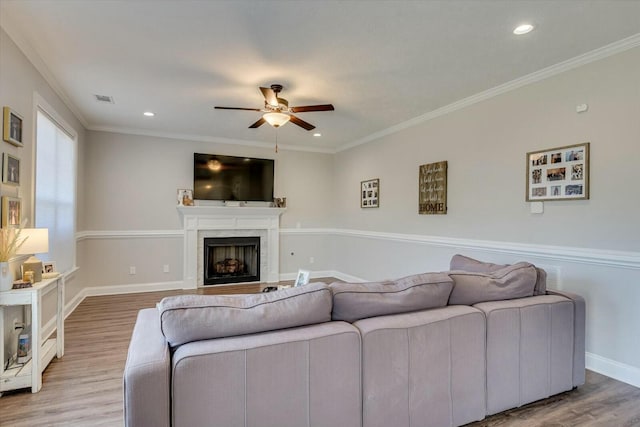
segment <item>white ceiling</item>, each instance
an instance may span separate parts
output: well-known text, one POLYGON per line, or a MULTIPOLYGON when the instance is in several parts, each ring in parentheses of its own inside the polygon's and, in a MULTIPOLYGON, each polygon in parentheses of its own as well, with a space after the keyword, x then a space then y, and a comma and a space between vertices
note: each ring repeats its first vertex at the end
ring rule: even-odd
POLYGON ((640 1, 505 1, 330 1, 48 0, 0 0, 1 24, 22 49, 40 57, 43 63, 37 65, 88 128, 253 144, 274 143, 276 130, 266 125, 254 130, 246 128, 261 116, 258 112, 212 110, 214 105, 261 108, 264 100, 257 87, 279 82, 286 87, 281 95, 295 105, 334 103, 335 111, 300 113, 299 117, 317 126, 322 138, 289 123, 277 132, 280 145, 331 151, 363 141, 437 109, 594 50, 640 33, 640 1), (537 28, 526 36, 513 36, 512 29, 523 21, 533 23, 537 28), (93 94, 112 95, 116 104, 99 104, 94 98, 93 94), (147 109, 156 113, 154 119, 142 116, 147 109))

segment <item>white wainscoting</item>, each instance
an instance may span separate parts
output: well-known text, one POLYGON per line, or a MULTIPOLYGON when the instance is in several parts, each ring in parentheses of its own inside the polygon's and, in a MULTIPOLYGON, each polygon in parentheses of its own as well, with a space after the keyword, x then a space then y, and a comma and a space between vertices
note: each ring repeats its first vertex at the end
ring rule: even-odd
MULTIPOLYGON (((305 254, 313 254, 319 244, 331 246, 322 249, 333 258, 322 264, 321 270, 314 270, 312 265, 303 267, 312 271, 312 278, 331 277, 352 282, 398 277, 418 272, 447 270, 450 256, 455 253, 461 253, 492 262, 508 263, 523 260, 529 261, 549 270, 549 286, 583 295, 587 302, 587 368, 640 388, 640 369, 632 364, 640 352, 640 345, 633 338, 636 334, 636 327, 640 322, 637 306, 640 297, 640 253, 597 249, 553 246, 444 237, 331 228, 281 228, 279 234, 283 237, 300 237, 294 240, 296 245, 306 245, 305 254)), ((153 283, 130 284, 85 288, 66 305, 67 315, 87 296, 153 291, 184 288, 181 281, 153 283)), ((156 237, 184 238, 183 230, 134 230, 130 231, 89 231, 78 234, 77 239, 146 239, 156 237)), ((294 280, 296 276, 295 263, 289 263, 289 271, 279 272, 279 280, 294 280)))

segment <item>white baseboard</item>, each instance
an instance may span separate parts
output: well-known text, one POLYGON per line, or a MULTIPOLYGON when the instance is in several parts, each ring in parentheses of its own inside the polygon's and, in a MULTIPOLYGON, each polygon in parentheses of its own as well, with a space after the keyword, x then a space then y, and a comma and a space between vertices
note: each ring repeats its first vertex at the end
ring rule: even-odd
MULTIPOLYGON (((98 287, 90 287, 82 289, 76 296, 65 305, 65 319, 79 306, 86 297, 91 296, 98 296, 148 292, 183 289, 184 285, 182 281, 177 281, 173 282, 167 282, 140 284, 120 285, 98 287)), ((55 327, 55 318, 47 323, 43 329, 43 336, 50 335, 55 327)))
POLYGON ((586 352, 586 368, 590 370, 626 383, 636 387, 640 388, 640 369, 635 367, 612 360, 592 353, 586 352))
POLYGON ((87 295, 86 288, 80 291, 76 296, 65 305, 65 319, 75 310, 86 297, 87 295))
POLYGON ((135 293, 140 293, 161 291, 174 290, 182 290, 184 287, 184 281, 173 281, 171 282, 145 283, 139 284, 130 284, 106 286, 100 286, 85 288, 86 296, 96 296, 113 295, 135 293))

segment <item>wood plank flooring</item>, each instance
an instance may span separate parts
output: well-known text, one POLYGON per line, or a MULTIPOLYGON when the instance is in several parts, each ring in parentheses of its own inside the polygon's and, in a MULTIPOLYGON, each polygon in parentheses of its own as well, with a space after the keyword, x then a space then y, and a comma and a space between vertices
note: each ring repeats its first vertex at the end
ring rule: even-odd
MULTIPOLYGON (((186 293, 181 291, 168 291, 86 298, 67 319, 65 325, 65 355, 61 360, 54 359, 44 373, 42 390, 34 395, 28 389, 5 393, 0 399, 0 427, 68 426, 123 426, 122 376, 131 334, 138 310, 153 306, 165 296, 186 293)), ((623 427, 640 426, 640 389, 588 371, 586 384, 578 389, 520 408, 508 411, 468 425, 474 427, 500 427, 504 426, 535 427, 602 426, 623 427)), ((209 288, 198 293, 216 294, 227 293, 256 293, 265 285, 234 285, 209 288)))

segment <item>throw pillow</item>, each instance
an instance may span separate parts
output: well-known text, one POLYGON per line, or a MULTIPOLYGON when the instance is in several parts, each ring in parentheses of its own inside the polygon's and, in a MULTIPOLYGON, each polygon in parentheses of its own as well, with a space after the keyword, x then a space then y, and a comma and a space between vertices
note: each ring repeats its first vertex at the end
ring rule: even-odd
MULTIPOLYGON (((463 255, 455 254, 450 261, 450 270, 458 270, 471 272, 490 273, 507 267, 508 265, 495 264, 484 262, 463 255)), ((536 269, 537 274, 536 283, 534 291, 534 295, 546 295, 546 279, 547 275, 545 270, 534 266, 536 269)))
POLYGON ((336 282, 331 284, 330 288, 333 294, 333 304, 332 319, 351 322, 370 317, 408 312, 431 308, 446 306, 453 286, 453 280, 445 273, 426 273, 410 276, 393 281, 385 282, 353 283, 336 282))
POLYGON ((162 331, 170 345, 175 346, 194 341, 249 334, 331 321, 332 296, 328 286, 322 282, 268 293, 235 295, 183 295, 164 298, 158 305, 162 331))
POLYGON ((528 263, 517 263, 489 273, 485 273, 461 271, 452 271, 448 273, 455 283, 449 299, 449 305, 472 305, 479 302, 505 300, 533 296, 537 275, 535 267, 528 263))

